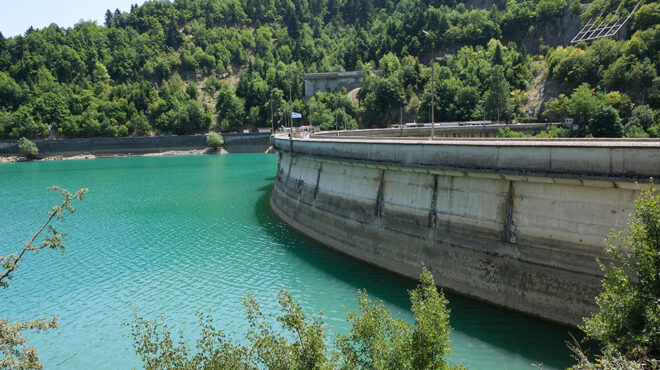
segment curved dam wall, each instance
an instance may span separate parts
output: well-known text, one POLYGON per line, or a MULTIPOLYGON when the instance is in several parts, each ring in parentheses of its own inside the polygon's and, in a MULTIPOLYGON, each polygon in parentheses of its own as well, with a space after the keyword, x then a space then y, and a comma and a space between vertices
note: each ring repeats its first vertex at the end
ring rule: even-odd
POLYGON ((447 289, 532 315, 573 326, 597 308, 593 299, 600 291, 601 272, 595 258, 606 259, 603 252, 604 240, 610 231, 625 227, 639 191, 635 181, 648 182, 648 177, 660 177, 660 141, 610 141, 461 140, 415 141, 344 139, 289 139, 279 135, 273 140, 280 156, 277 176, 270 201, 273 211, 295 229, 332 248, 370 263, 412 278, 418 278, 422 262, 433 272, 437 284, 447 289))

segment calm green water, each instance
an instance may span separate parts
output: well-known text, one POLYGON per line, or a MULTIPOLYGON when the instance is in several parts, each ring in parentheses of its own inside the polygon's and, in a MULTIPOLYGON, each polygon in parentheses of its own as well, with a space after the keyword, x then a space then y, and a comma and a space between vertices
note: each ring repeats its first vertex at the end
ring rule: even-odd
MULTIPOLYGON (((72 190, 82 187, 90 188, 89 197, 76 205, 79 211, 58 228, 68 234, 66 257, 51 251, 27 256, 9 289, 0 291, 0 316, 15 320, 26 320, 55 314, 60 317, 59 328, 49 332, 29 335, 31 345, 35 345, 47 367, 67 369, 141 367, 126 328, 119 325, 132 319, 131 302, 145 318, 156 318, 161 312, 172 327, 180 326, 188 338, 194 338, 198 329, 194 310, 211 310, 218 326, 242 336, 246 330, 240 298, 251 292, 260 300, 266 312, 275 312, 277 291, 281 288, 291 291, 309 313, 323 310, 329 329, 344 333, 346 310, 356 310, 357 289, 363 289, 384 300, 391 310, 407 320, 412 320, 407 293, 416 283, 331 251, 295 233, 273 215, 267 204, 277 166, 277 156, 261 154, 231 154, 222 156, 151 157, 5 164, 0 165, 0 255, 16 251, 46 217, 45 210, 60 199, 57 193, 44 190, 50 185, 60 185, 72 190)), ((453 361, 463 363, 475 369, 524 369, 542 363, 546 369, 564 367, 572 362, 563 342, 569 339, 568 329, 525 317, 457 296, 448 295, 451 310, 453 361)))

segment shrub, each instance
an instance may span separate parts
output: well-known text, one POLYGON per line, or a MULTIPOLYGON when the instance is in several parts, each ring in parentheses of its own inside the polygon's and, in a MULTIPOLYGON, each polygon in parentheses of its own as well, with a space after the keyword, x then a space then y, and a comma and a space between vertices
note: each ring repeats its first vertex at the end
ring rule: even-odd
POLYGON ((347 336, 339 336, 332 352, 327 344, 326 328, 319 313, 308 318, 295 298, 285 291, 280 291, 278 301, 281 311, 275 318, 279 325, 286 333, 273 327, 255 299, 250 296, 243 299, 249 326, 245 341, 235 341, 213 327, 211 315, 198 313, 202 328, 202 333, 193 352, 185 342, 174 343, 172 335, 164 321, 147 321, 137 315, 134 323, 125 325, 130 327, 136 350, 147 368, 160 368, 309 369, 337 368, 444 369, 454 367, 446 362, 446 356, 451 350, 449 343, 450 325, 446 299, 438 290, 429 271, 424 268, 417 288, 409 292, 415 319, 414 327, 399 319, 393 318, 381 301, 371 302, 364 291, 359 294, 359 313, 349 313, 349 321, 354 325, 347 336))
POLYGON ((221 134, 211 131, 206 138, 207 146, 216 150, 220 149, 220 147, 224 144, 224 140, 221 134))
POLYGON ((520 131, 514 131, 509 128, 510 127, 506 127, 504 128, 499 128, 497 137, 500 138, 527 138, 532 137, 520 131))
POLYGON ((660 199, 651 181, 649 188, 642 190, 640 198, 635 201, 635 210, 628 223, 627 228, 609 236, 605 251, 613 261, 607 266, 599 260, 600 268, 606 273, 602 284, 603 292, 595 299, 601 311, 590 318, 585 318, 585 324, 581 327, 590 338, 598 340, 602 345, 602 351, 606 359, 622 357, 631 360, 650 362, 660 360, 660 199))
POLYGON ((19 150, 22 155, 28 159, 30 159, 35 158, 38 154, 38 149, 35 143, 24 137, 23 137, 19 140, 18 147, 19 145, 19 150))

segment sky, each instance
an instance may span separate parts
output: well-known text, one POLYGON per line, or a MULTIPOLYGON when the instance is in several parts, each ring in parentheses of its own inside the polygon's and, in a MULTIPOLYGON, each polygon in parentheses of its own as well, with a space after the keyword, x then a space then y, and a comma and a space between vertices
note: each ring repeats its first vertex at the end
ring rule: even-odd
POLYGON ((0 0, 0 30, 5 38, 22 34, 31 26, 35 28, 43 28, 55 22, 60 27, 69 28, 81 20, 96 20, 99 25, 103 24, 106 9, 129 11, 131 4, 142 4, 145 0, 0 0))

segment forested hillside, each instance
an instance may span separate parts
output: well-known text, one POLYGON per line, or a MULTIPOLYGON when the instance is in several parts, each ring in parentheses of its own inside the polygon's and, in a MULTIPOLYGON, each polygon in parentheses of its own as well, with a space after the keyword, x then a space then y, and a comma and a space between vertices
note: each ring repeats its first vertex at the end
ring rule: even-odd
MULTIPOLYGON (((180 0, 176 1, 149 1, 126 12, 106 12, 104 25, 84 21, 67 30, 54 24, 42 30, 29 29, 23 36, 4 38, 0 33, 0 139, 35 138, 47 136, 50 124, 61 136, 78 137, 197 133, 209 130, 232 131, 242 127, 271 126, 271 110, 277 127, 284 122, 291 90, 293 110, 304 114, 295 124, 314 124, 333 129, 336 122, 348 128, 385 126, 398 121, 402 111, 406 120, 429 121, 432 40, 422 32, 427 29, 435 39, 435 87, 436 121, 481 119, 508 120, 539 120, 573 116, 583 127, 579 135, 610 136, 660 136, 660 78, 660 5, 657 1, 642 5, 632 18, 628 40, 603 39, 588 45, 550 47, 553 40, 528 40, 543 29, 582 12, 583 5, 576 0, 507 0, 463 2, 430 0, 180 0), (302 72, 357 70, 367 73, 356 101, 343 93, 324 93, 305 102, 302 72), (554 86, 553 96, 543 96, 544 106, 530 118, 527 109, 532 80, 554 86), (369 72, 375 69, 383 70, 380 75, 369 72)), ((586 10, 583 18, 629 4, 616 0, 597 0, 586 10)))

